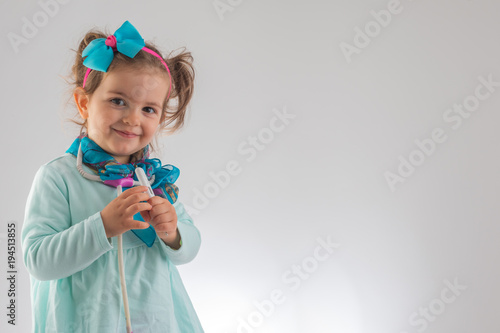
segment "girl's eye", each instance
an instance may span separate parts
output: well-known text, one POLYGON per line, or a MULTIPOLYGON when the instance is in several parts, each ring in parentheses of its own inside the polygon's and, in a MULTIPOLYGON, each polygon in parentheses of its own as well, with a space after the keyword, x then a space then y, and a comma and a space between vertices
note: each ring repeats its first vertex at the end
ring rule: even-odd
POLYGON ((122 99, 118 98, 115 98, 111 100, 112 103, 118 105, 118 106, 122 106, 124 105, 124 101, 122 99))
POLYGON ((145 107, 143 110, 149 114, 153 114, 157 112, 156 111, 154 108, 149 107, 145 107))

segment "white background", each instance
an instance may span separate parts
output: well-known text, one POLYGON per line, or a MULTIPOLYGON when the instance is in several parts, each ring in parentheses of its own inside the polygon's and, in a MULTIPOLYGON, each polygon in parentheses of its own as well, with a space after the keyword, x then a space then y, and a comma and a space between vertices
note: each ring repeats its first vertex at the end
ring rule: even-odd
POLYGON ((186 126, 180 133, 162 139, 161 161, 180 167, 180 199, 190 210, 203 238, 201 250, 195 261, 178 268, 206 332, 339 332, 343 333, 499 332, 500 289, 498 203, 500 154, 497 148, 500 98, 499 85, 478 90, 487 95, 457 128, 444 117, 454 105, 472 102, 481 77, 500 83, 499 0, 400 1, 399 10, 382 28, 372 13, 387 9, 389 1, 264 1, 232 0, 231 10, 218 12, 211 0, 185 1, 72 1, 50 8, 53 12, 24 43, 14 47, 7 36, 22 36, 24 24, 43 17, 43 6, 35 1, 2 0, 0 7, 1 124, 0 139, 2 158, 0 253, 0 332, 30 332, 31 316, 29 275, 23 265, 20 238, 26 199, 37 168, 65 152, 78 133, 78 128, 65 120, 75 115, 68 86, 61 77, 69 75, 75 49, 84 33, 95 26, 113 32, 128 19, 146 40, 154 41, 165 53, 184 46, 193 54, 196 71, 195 93, 186 126), (16 221, 17 295, 16 327, 7 324, 7 222, 16 221), (216 188, 210 173, 220 173, 232 159, 242 168, 225 186, 216 188), (363 41, 357 29, 370 29, 369 43, 347 58, 340 45, 363 41), (295 116, 269 139, 270 122, 279 110, 295 116), (424 154, 415 141, 428 142, 434 129, 440 129, 445 140, 424 154), (237 147, 251 147, 249 136, 268 139, 252 160, 237 147), (391 188, 385 172, 398 173, 398 168, 409 173, 391 188), (332 253, 318 250, 318 238, 340 244, 332 253), (201 207, 200 193, 211 187, 207 207, 201 207), (411 158, 418 164, 412 173, 400 165, 411 158), (282 293, 281 303, 270 306, 271 292, 282 293), (462 287, 453 294, 446 281, 462 287), (292 272, 293 267, 301 267, 302 274, 292 272))

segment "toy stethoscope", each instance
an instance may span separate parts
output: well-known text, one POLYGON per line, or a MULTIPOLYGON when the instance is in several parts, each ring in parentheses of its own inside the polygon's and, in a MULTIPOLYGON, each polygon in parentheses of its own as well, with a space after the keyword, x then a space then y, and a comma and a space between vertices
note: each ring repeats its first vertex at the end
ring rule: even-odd
MULTIPOLYGON (((126 322, 127 333, 132 333, 128 300, 125 277, 124 273, 123 256, 122 234, 117 236, 118 246, 118 257, 119 271, 124 307, 126 322)), ((149 181, 142 168, 139 167, 135 170, 138 181, 136 181, 129 179, 126 187, 140 185, 148 187, 147 193, 151 197, 155 196, 150 184, 154 182, 155 176, 153 175, 151 180, 149 181)), ((85 178, 94 181, 103 182, 99 176, 90 174, 84 171, 82 167, 82 158, 83 156, 80 143, 78 153, 76 166, 80 174, 85 178)), ((117 197, 122 193, 122 184, 117 184, 117 197)))

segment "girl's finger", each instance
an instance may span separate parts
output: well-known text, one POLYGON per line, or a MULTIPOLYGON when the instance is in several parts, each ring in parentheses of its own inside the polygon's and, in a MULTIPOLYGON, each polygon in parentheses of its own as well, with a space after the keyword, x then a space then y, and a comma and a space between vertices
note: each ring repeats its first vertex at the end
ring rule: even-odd
POLYGON ((168 206, 172 206, 168 200, 158 196, 155 196, 148 199, 149 204, 150 202, 153 206, 157 205, 161 205, 160 204, 168 206))
POLYGON ((122 192, 122 199, 127 201, 128 202, 148 201, 149 197, 147 193, 147 187, 145 186, 138 186, 126 190, 126 191, 122 192))
POLYGON ((147 191, 147 187, 145 186, 137 186, 128 189, 124 191, 123 191, 121 195, 122 195, 125 197, 127 197, 136 193, 145 192, 147 191))
POLYGON ((142 217, 146 222, 150 222, 151 220, 150 211, 146 211, 148 210, 144 211, 140 211, 140 213, 142 217))
POLYGON ((150 215, 152 219, 155 219, 157 215, 167 214, 169 211, 169 207, 165 205, 161 204, 162 205, 157 205, 155 206, 153 205, 150 211, 150 215))
POLYGON ((125 214, 128 216, 132 216, 142 211, 149 211, 152 207, 149 203, 145 202, 140 202, 130 206, 125 210, 125 214))
POLYGON ((148 194, 144 193, 134 193, 128 197, 123 199, 125 201, 123 201, 126 206, 130 206, 135 203, 137 203, 143 201, 147 201, 149 197, 148 194))
POLYGON ((135 220, 131 220, 133 221, 129 223, 128 222, 127 227, 130 229, 145 229, 150 227, 149 223, 135 220))
POLYGON ((169 225, 166 223, 159 223, 161 224, 154 225, 155 230, 161 232, 165 232, 169 229, 170 229, 169 225))

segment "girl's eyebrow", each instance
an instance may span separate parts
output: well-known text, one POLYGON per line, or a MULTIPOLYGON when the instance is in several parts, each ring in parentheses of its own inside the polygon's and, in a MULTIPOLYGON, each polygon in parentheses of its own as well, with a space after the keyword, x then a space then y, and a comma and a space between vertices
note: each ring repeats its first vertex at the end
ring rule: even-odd
MULTIPOLYGON (((128 99, 129 99, 128 95, 123 92, 119 91, 108 91, 108 93, 113 94, 117 94, 122 96, 128 99)), ((154 102, 148 102, 145 104, 153 106, 160 108, 160 105, 158 103, 154 102)))

